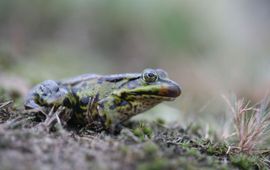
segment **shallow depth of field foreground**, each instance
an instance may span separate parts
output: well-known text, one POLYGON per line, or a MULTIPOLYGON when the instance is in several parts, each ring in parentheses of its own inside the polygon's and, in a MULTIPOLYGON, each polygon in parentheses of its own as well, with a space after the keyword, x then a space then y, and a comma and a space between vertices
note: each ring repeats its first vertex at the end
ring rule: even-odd
POLYGON ((0 156, 0 169, 15 170, 42 169, 68 170, 77 169, 131 169, 147 170, 171 169, 270 169, 270 20, 270 3, 266 1, 193 1, 188 0, 172 1, 73 1, 69 0, 49 1, 16 1, 2 0, 0 4, 0 156), (30 97, 43 96, 45 100, 35 100, 30 106, 41 105, 43 110, 25 108, 24 104, 27 96, 33 87, 45 80, 52 80, 61 88, 55 88, 50 84, 46 86, 44 95, 39 91, 30 97), (102 75, 123 74, 107 78, 96 75, 85 83, 82 77, 65 84, 64 80, 84 74, 90 73, 102 75), (126 117, 107 118, 121 110, 148 110, 135 116, 129 113, 126 117), (56 95, 60 91, 69 97, 65 100, 56 95), (164 101, 149 110, 144 108, 154 105, 154 101, 164 101), (158 69, 155 73, 145 69, 147 68, 158 69), (50 98, 54 100, 53 104, 46 104, 50 98), (96 102, 101 98, 107 98, 102 102, 96 102), (118 124, 119 119, 127 120, 118 124), (102 111, 103 115, 93 115, 102 111), (176 82, 181 88, 181 96, 178 87, 176 82), (111 128, 110 124, 118 125, 111 128), (168 75, 159 69, 165 70, 168 75))

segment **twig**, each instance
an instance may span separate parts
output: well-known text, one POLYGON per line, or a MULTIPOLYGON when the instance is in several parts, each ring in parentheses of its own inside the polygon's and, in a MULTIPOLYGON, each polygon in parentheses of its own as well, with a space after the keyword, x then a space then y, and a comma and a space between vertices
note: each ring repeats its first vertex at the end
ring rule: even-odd
POLYGON ((3 103, 1 103, 0 108, 1 109, 13 103, 13 100, 8 101, 3 103))

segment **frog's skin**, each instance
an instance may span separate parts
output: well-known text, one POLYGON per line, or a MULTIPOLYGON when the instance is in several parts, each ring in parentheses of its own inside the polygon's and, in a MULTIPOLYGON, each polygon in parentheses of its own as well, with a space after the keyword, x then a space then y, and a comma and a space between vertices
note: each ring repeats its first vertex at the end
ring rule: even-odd
POLYGON ((178 84, 168 78, 167 73, 160 69, 146 69, 141 73, 133 73, 109 75, 105 76, 92 74, 87 74, 66 80, 62 81, 58 81, 48 80, 34 87, 27 97, 25 104, 26 108, 46 108, 53 105, 57 106, 61 105, 71 109, 76 120, 79 124, 85 125, 95 121, 99 121, 103 124, 105 129, 113 129, 122 122, 134 116, 147 110, 164 101, 169 101, 173 100, 181 94, 181 90, 178 84))
POLYGON ((53 80, 47 80, 37 85, 31 90, 27 96, 24 104, 26 109, 33 109, 40 110, 42 111, 45 107, 54 106, 52 105, 58 106, 62 104, 68 93, 69 93, 67 88, 58 84, 60 83, 53 80))

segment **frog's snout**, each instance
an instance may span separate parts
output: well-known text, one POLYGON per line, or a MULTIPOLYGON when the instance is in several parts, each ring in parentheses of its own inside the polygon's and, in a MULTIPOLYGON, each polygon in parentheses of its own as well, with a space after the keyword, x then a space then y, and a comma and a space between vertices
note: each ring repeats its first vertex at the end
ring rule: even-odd
POLYGON ((163 87, 162 89, 161 87, 159 94, 162 96, 170 97, 175 98, 181 95, 182 90, 181 89, 179 85, 175 84, 171 84, 171 85, 163 87))
POLYGON ((167 93, 169 97, 176 97, 180 96, 182 91, 181 90, 180 86, 176 84, 174 85, 170 85, 167 90, 167 93))

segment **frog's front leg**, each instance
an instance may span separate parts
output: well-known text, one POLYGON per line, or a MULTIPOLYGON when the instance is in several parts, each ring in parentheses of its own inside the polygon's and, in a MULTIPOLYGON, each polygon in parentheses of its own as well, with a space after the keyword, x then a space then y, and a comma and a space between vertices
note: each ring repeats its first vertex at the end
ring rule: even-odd
POLYGON ((25 103, 24 105, 26 109, 35 109, 40 111, 44 111, 47 108, 54 105, 57 106, 61 105, 66 97, 67 97, 68 91, 64 86, 59 85, 56 81, 51 80, 47 80, 35 86, 29 93, 26 98, 25 103))
POLYGON ((128 114, 129 110, 131 110, 132 107, 130 103, 116 96, 110 96, 103 99, 98 102, 97 109, 99 116, 103 117, 104 119, 104 125, 107 130, 111 132, 116 133, 120 132, 120 131, 122 127, 121 123, 122 123, 130 118, 131 116, 132 115, 128 114))

